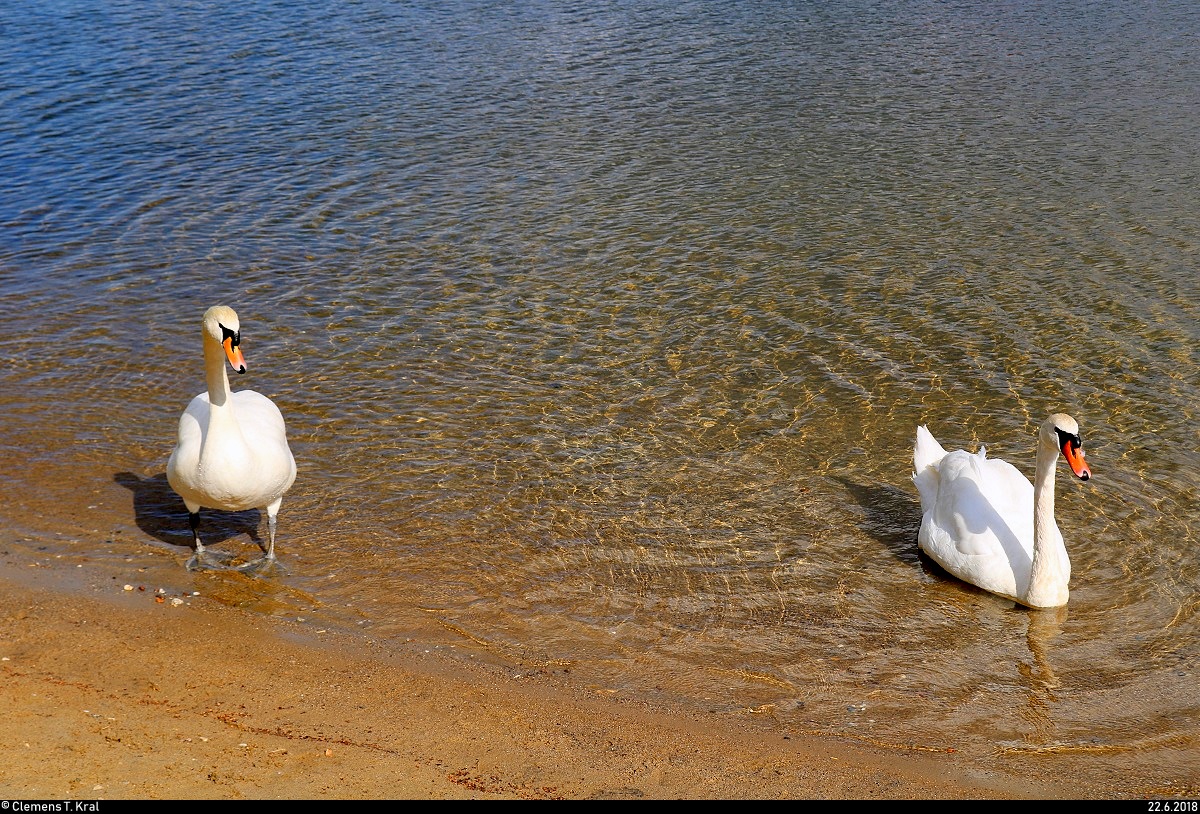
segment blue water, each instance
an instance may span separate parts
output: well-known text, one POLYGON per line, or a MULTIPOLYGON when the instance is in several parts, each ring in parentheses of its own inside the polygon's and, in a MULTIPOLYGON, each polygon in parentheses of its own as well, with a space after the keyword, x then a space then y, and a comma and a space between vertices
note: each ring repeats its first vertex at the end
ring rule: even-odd
MULTIPOLYGON (((1098 777, 1138 776, 1159 793, 1196 788, 1199 444, 1200 12, 1190 3, 609 3, 250 3, 10 3, 0 13, 0 438, 6 561, 59 557, 99 574, 130 569, 271 615, 341 624, 382 645, 416 635, 469 654, 556 670, 619 695, 678 698, 784 730, 860 738, 895 749, 951 749, 1030 772, 1030 761, 1075 760, 1098 777), (986 446, 1031 476, 1037 424, 1055 409, 1078 418, 1095 479, 1083 485, 1059 473, 1056 511, 1073 563, 1071 604, 1059 613, 1028 612, 956 582, 915 551, 920 512, 909 476, 914 427, 925 422, 948 448, 986 446), (233 383, 269 394, 283 410, 300 473, 281 510, 278 550, 287 571, 249 584, 235 574, 189 574, 187 514, 163 478, 179 412, 202 387, 199 316, 218 301, 238 309, 250 372, 233 383)), ((209 544, 251 557, 265 518, 204 513, 209 544)))

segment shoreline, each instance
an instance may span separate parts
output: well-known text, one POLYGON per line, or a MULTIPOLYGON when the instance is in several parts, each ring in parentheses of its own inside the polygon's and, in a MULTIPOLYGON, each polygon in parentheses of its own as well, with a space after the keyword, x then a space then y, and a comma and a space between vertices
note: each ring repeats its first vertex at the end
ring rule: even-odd
POLYGON ((1146 759, 1125 760, 1119 750, 1009 755, 902 748, 841 735, 787 731, 756 715, 713 711, 678 701, 624 697, 561 665, 541 665, 457 649, 443 630, 414 614, 380 642, 317 598, 249 577, 200 579, 183 569, 181 550, 164 544, 131 516, 125 487, 98 465, 71 471, 27 471, 7 506, 0 546, 0 710, 12 734, 0 791, 8 799, 1162 799, 1200 796, 1200 778, 1187 777, 1146 759))
POLYGON ((1018 778, 955 754, 901 753, 841 738, 778 733, 737 717, 607 696, 581 686, 566 672, 513 669, 452 656, 416 639, 387 648, 339 631, 311 628, 223 604, 215 599, 159 593, 143 584, 126 591, 118 577, 68 561, 27 563, 5 549, 0 564, 0 659, 4 686, 0 708, 12 737, 0 791, 8 799, 1027 799, 1115 798, 1121 796, 1069 773, 1037 770, 1018 778))

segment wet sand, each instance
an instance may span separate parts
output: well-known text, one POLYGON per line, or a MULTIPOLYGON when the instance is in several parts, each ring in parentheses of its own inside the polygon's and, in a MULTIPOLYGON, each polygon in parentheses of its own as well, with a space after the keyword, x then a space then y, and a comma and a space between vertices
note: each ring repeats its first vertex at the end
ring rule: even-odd
POLYGON ((151 592, 115 590, 103 597, 57 590, 52 574, 31 576, 9 561, 2 570, 3 655, 0 700, 8 746, 0 792, 6 798, 46 799, 349 798, 463 799, 878 798, 1014 797, 1075 791, 974 776, 949 755, 890 755, 832 740, 779 737, 723 718, 584 695, 561 677, 472 664, 424 652, 419 643, 401 652, 381 653, 335 635, 312 642, 279 624, 193 597, 176 604, 151 592))
POLYGON ((39 489, 19 489, 8 502, 0 540, 0 708, 7 738, 0 796, 7 799, 812 799, 1087 799, 1167 796, 1159 781, 1113 771, 1083 755, 1046 756, 1004 763, 961 753, 900 749, 838 737, 785 732, 749 711, 735 715, 657 702, 651 706, 590 684, 567 668, 477 660, 433 644, 418 632, 398 644, 261 611, 251 591, 238 598, 234 581, 210 581, 227 592, 194 592, 174 551, 145 556, 154 541, 132 522, 126 491, 98 471, 56 479, 42 470, 39 489), (65 555, 36 541, 54 533, 97 543, 90 553, 65 555))

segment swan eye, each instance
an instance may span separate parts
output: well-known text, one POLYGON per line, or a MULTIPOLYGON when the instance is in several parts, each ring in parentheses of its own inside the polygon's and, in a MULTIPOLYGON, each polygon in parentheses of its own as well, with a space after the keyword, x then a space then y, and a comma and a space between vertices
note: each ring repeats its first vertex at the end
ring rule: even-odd
POLYGON ((1056 427, 1055 431, 1058 436, 1060 448, 1070 445, 1071 452, 1078 451, 1082 445, 1081 439, 1078 435, 1066 432, 1056 427))
POLYGON ((240 344, 240 331, 233 331, 222 325, 220 325, 223 336, 223 341, 228 340, 230 341, 232 347, 238 347, 240 344))

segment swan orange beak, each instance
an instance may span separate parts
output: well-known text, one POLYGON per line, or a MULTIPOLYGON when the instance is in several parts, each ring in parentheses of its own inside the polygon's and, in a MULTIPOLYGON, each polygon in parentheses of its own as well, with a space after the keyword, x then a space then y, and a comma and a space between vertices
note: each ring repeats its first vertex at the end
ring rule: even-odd
POLYGON ((228 337, 222 343, 228 360, 231 366, 240 374, 246 373, 246 366, 244 356, 240 347, 234 345, 232 337, 228 337))
POLYGON ((1087 465, 1084 459, 1084 453, 1082 447, 1074 444, 1070 440, 1062 445, 1062 452, 1068 464, 1075 475, 1085 481, 1090 479, 1091 475, 1090 469, 1087 465))

